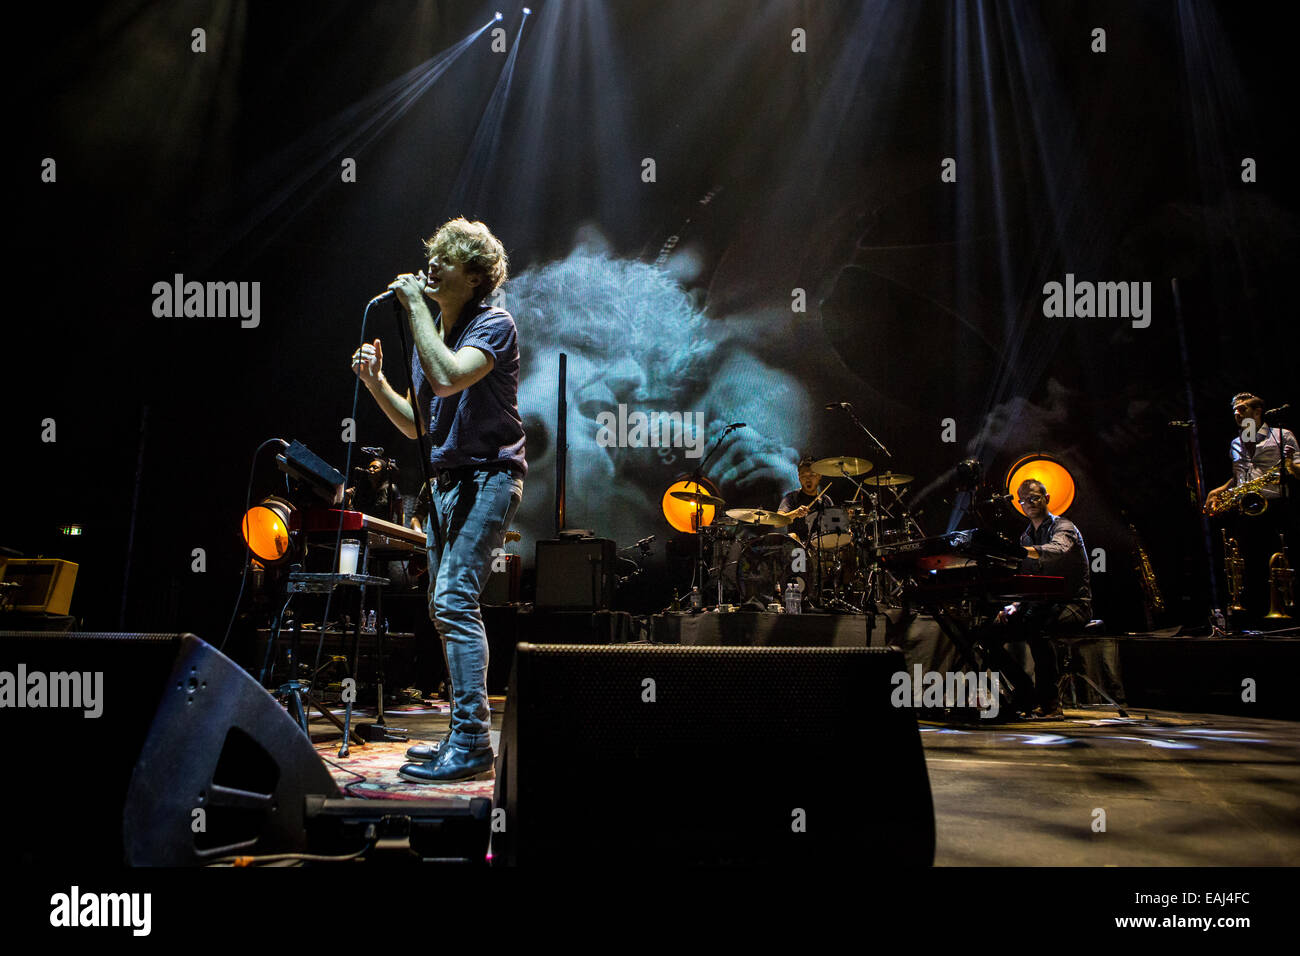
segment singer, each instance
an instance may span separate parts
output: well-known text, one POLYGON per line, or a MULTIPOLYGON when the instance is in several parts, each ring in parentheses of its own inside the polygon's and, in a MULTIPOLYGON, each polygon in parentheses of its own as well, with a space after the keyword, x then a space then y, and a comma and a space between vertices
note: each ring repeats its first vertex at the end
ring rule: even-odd
MULTIPOLYGON (((425 244, 427 271, 399 275, 390 285, 410 327, 415 348, 409 360, 420 422, 430 438, 433 485, 427 536, 430 615, 445 646, 452 687, 452 711, 448 736, 438 747, 412 746, 401 777, 426 784, 490 777, 494 764, 486 683, 488 648, 479 602, 494 555, 519 507, 526 470, 524 432, 517 402, 520 363, 516 325, 508 311, 488 305, 488 299, 507 277, 508 260, 503 246, 484 223, 457 218, 446 223, 425 244), (438 304, 435 317, 426 300, 438 304)), ((378 338, 354 352, 351 366, 393 424, 408 438, 417 438, 417 419, 410 392, 400 397, 384 377, 382 345, 378 338)))

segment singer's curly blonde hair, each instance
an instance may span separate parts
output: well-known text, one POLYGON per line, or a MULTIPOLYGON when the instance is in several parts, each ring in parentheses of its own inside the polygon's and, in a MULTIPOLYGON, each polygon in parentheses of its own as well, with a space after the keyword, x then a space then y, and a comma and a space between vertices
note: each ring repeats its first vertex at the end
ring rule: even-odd
POLYGON ((496 290, 508 276, 508 258, 503 245, 483 222, 458 217, 442 225, 432 237, 424 240, 426 257, 437 255, 460 262, 468 272, 480 275, 483 279, 478 288, 478 298, 484 298, 496 290))

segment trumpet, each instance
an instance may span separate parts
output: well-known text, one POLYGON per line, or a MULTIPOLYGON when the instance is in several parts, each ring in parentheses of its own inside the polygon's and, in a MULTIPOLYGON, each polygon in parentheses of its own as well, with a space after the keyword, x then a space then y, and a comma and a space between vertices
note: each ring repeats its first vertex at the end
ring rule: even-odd
POLYGON ((1280 486, 1280 462, 1277 471, 1273 469, 1259 477, 1237 485, 1209 499, 1205 507, 1205 512, 1208 516, 1215 517, 1223 515, 1235 509, 1248 516, 1256 516, 1267 510, 1269 499, 1262 493, 1267 486, 1280 486))
POLYGON ((1284 550, 1272 554, 1269 565, 1270 607, 1266 618, 1287 620, 1292 619, 1294 607, 1294 571, 1290 566, 1284 550))
POLYGON ((1226 576, 1229 585, 1230 599, 1229 614, 1233 615, 1245 613, 1246 609, 1242 602, 1245 589, 1244 561, 1237 540, 1228 538, 1226 530, 1221 530, 1224 546, 1224 559, 1226 576))

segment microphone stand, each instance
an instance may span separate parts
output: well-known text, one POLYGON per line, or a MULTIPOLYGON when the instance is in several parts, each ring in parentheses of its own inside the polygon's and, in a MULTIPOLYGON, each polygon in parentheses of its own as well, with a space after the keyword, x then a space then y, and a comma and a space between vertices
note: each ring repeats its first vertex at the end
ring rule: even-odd
MULTIPOLYGON (((386 621, 379 621, 376 628, 378 679, 376 684, 377 700, 377 717, 373 725, 359 724, 357 730, 368 741, 404 741, 408 739, 404 728, 389 728, 384 716, 383 662, 382 641, 387 629, 386 621)), ((429 490, 430 511, 426 518, 426 525, 433 520, 437 509, 431 473, 429 440, 412 371, 408 364, 406 368, 411 397, 411 406, 417 432, 416 438, 420 453, 421 472, 426 486, 429 490)), ((391 300, 396 319, 396 327, 404 361, 408 361, 412 353, 407 334, 407 316, 398 299, 398 294, 393 293, 391 300)), ((352 704, 350 700, 346 706, 345 725, 350 727, 352 704)), ((348 737, 345 733, 343 746, 346 750, 348 737)), ((364 584, 361 589, 361 599, 364 603, 364 584)), ((354 665, 359 665, 359 651, 354 665)))
MULTIPOLYGON (((696 500, 692 522, 697 541, 697 558, 692 577, 692 588, 697 587, 696 582, 698 576, 702 605, 703 588, 705 583, 706 564, 704 560, 703 523, 703 502, 696 500)), ((715 455, 726 435, 744 425, 727 425, 709 450, 690 474, 690 481, 695 487, 697 494, 703 493, 703 470, 711 458, 715 455)), ((703 609, 692 608, 692 612, 703 609)))
POLYGON ((875 436, 855 414, 850 403, 842 403, 841 407, 855 424, 871 441, 876 446, 889 458, 892 459, 892 455, 879 439, 875 436))
POLYGON ((1205 499, 1203 469, 1199 451, 1200 447, 1198 424, 1182 310, 1179 280, 1173 277, 1171 284, 1174 302, 1181 364, 1188 415, 1191 427, 1188 431, 1188 452, 1190 456, 1201 535, 1209 587, 1211 616, 1220 610, 1218 578, 1214 557, 1209 518, 1202 503, 1205 499))
POLYGON ((1276 430, 1275 441, 1278 445, 1279 461, 1277 466, 1279 470, 1279 504, 1281 508, 1281 550, 1284 560, 1289 561, 1287 554, 1287 532, 1293 529, 1293 488, 1290 483, 1295 480, 1288 471, 1285 443, 1285 422, 1287 417, 1283 414, 1287 409, 1287 404, 1275 409, 1278 425, 1269 424, 1269 428, 1276 430))
MULTIPOLYGON (((870 646, 878 607, 873 588, 869 588, 864 598, 863 610, 866 622, 866 645, 870 646)), ((852 421, 885 456, 892 460, 894 456, 887 448, 856 415, 851 404, 846 402, 840 405, 852 421)), ((877 554, 874 554, 872 563, 878 566, 866 575, 868 580, 872 579, 876 570, 884 570, 879 564, 878 550, 880 546, 879 511, 880 505, 877 494, 869 494, 873 504, 874 543, 877 554)))

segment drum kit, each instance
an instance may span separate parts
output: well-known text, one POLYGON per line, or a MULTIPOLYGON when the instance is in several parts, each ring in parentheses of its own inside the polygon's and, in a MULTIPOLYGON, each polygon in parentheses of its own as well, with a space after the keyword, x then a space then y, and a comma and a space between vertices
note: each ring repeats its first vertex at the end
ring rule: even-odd
POLYGON ((695 490, 672 492, 672 497, 691 503, 699 516, 708 505, 721 514, 713 523, 694 522, 701 537, 695 580, 705 582, 710 596, 716 592, 716 607, 721 610, 753 602, 766 607, 781 603, 786 588, 792 584, 803 594, 803 604, 819 610, 855 613, 897 597, 902 587, 878 561, 878 549, 925 536, 909 510, 903 494, 914 476, 887 471, 872 475, 873 463, 863 458, 833 457, 811 462, 809 469, 826 478, 845 479, 855 490, 851 500, 838 506, 822 504, 828 484, 808 506, 806 539, 791 530, 795 516, 760 508, 725 508, 725 499, 695 490))

